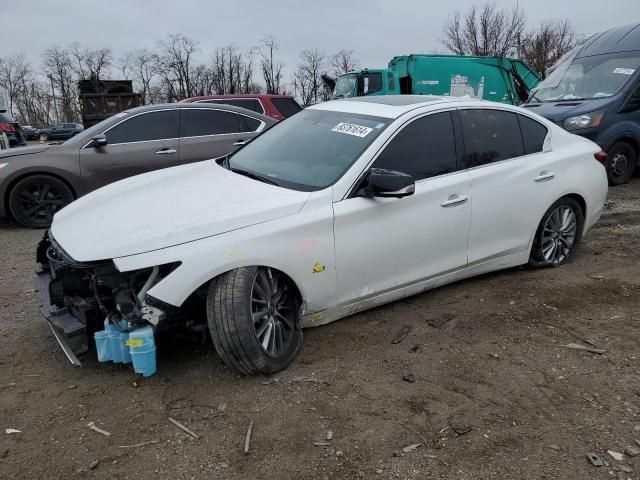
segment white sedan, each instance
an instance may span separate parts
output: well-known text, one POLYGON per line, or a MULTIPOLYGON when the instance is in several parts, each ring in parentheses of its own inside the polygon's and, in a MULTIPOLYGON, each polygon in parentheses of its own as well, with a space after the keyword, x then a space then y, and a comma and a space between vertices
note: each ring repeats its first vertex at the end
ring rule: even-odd
POLYGON ((603 154, 596 144, 566 131, 529 111, 508 105, 463 99, 420 96, 378 96, 328 102, 310 107, 271 128, 229 157, 166 169, 126 179, 86 195, 57 213, 50 230, 38 249, 41 289, 47 289, 45 315, 55 323, 55 312, 94 331, 106 317, 135 326, 152 325, 156 328, 178 323, 209 329, 216 350, 226 364, 244 374, 271 373, 287 367, 302 347, 302 328, 325 324, 360 311, 467 277, 527 263, 536 267, 556 267, 568 261, 582 237, 600 217, 608 188, 603 154))

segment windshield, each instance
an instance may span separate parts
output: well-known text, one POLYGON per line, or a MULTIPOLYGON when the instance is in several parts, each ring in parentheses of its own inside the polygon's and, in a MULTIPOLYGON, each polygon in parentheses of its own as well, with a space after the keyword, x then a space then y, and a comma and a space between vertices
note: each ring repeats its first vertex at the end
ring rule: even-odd
POLYGON ((279 123, 253 140, 230 157, 229 164, 231 170, 247 173, 284 187, 298 190, 311 191, 323 189, 335 183, 390 123, 391 119, 341 112, 307 109, 279 123))
POLYGON ((632 76, 640 65, 640 52, 622 52, 619 53, 600 55, 574 59, 575 53, 564 58, 548 77, 538 85, 532 93, 530 100, 543 102, 548 101, 593 99, 610 97, 616 94, 632 76))
POLYGON ((346 98, 353 97, 356 89, 357 78, 357 74, 349 74, 338 77, 334 90, 333 97, 335 99, 342 98, 346 98))

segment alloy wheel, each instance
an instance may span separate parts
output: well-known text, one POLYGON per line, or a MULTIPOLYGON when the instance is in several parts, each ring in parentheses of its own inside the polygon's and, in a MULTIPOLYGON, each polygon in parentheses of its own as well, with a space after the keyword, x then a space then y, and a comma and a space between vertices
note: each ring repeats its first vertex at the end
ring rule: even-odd
POLYGON ((294 338, 296 315, 296 299, 290 281, 282 274, 269 268, 259 268, 253 282, 251 294, 251 310, 254 332, 263 352, 272 357, 278 357, 284 354, 289 348, 294 338))
POLYGON ((64 193, 60 191, 53 185, 46 183, 37 183, 28 185, 19 192, 18 205, 21 214, 33 224, 37 224, 44 222, 50 224, 56 211, 65 206, 70 200, 65 198, 64 193))
POLYGON ((542 236, 542 252, 545 260, 551 264, 556 265, 564 261, 566 257, 570 254, 575 242, 577 229, 577 221, 576 214, 572 208, 566 205, 560 205, 549 215, 543 229, 542 236))

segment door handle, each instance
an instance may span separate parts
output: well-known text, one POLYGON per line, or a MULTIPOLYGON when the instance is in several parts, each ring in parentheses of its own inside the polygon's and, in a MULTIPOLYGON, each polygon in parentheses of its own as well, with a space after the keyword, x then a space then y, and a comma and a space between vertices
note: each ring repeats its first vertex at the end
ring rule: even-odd
POLYGON ((233 143, 233 146, 243 146, 247 144, 249 142, 246 140, 242 139, 233 143))
POLYGON ((448 200, 445 201, 441 203, 442 208, 443 207, 448 207, 464 203, 468 200, 468 197, 464 195, 453 194, 448 197, 448 200))
POLYGON ((547 170, 540 172, 538 176, 534 178, 535 183, 536 182, 541 182, 553 179, 555 176, 554 172, 546 171, 547 170))
POLYGON ((176 150, 171 148, 167 148, 165 147, 155 152, 156 154, 161 155, 166 155, 175 154, 176 152, 176 150))

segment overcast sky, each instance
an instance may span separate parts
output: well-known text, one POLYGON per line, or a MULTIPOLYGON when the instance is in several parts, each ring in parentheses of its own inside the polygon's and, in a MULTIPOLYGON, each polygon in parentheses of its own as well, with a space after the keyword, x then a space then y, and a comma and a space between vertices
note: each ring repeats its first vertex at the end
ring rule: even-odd
MULTIPOLYGON (((455 9, 465 10, 476 2, 472 0, 446 1, 404 0, 400 1, 378 0, 359 1, 339 0, 323 0, 312 2, 301 0, 243 0, 217 1, 195 0, 27 0, 0 0, 0 56, 22 50, 35 65, 39 62, 42 51, 53 43, 64 45, 77 41, 88 47, 111 47, 117 59, 125 50, 143 47, 153 47, 157 40, 171 33, 182 33, 200 42, 201 60, 205 61, 214 49, 231 43, 244 50, 259 44, 265 34, 275 34, 281 46, 280 57, 289 68, 295 64, 299 51, 306 48, 318 48, 330 54, 344 48, 353 49, 362 66, 383 67, 393 55, 428 52, 443 48, 439 41, 444 20, 455 9)), ((545 19, 569 18, 578 33, 593 33, 617 26, 640 21, 640 0, 520 0, 519 4, 526 14, 530 27, 545 19)), ((516 1, 496 0, 498 7, 513 7, 516 1)))

